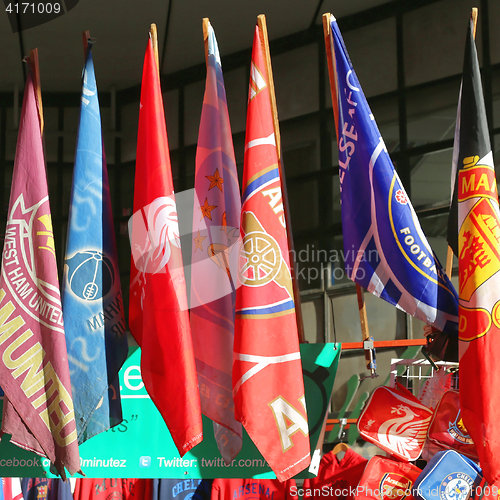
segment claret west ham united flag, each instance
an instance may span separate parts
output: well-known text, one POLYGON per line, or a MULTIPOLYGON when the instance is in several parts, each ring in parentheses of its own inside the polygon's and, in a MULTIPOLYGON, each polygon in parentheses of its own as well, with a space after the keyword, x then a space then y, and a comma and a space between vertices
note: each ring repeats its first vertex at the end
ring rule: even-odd
POLYGON ((0 331, 2 335, 0 346, 0 372, 1 386, 5 393, 1 434, 10 434, 12 443, 50 459, 61 476, 65 477, 65 467, 71 475, 80 470, 79 456, 63 320, 45 166, 35 85, 31 73, 27 79, 21 116, 10 198, 0 281, 0 331))
POLYGON ((240 268, 242 284, 237 290, 234 350, 233 385, 236 415, 280 481, 284 481, 306 468, 310 462, 310 449, 296 317, 289 258, 284 210, 275 135, 270 100, 269 79, 262 46, 263 35, 258 25, 255 30, 251 64, 244 164, 241 227, 242 246, 240 268))

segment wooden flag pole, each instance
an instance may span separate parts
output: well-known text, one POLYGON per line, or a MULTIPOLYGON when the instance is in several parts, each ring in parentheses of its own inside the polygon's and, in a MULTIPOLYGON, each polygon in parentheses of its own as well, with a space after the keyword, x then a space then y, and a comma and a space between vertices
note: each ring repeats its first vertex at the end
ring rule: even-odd
POLYGON ((84 63, 85 63, 87 56, 88 52, 88 48, 90 36, 90 31, 88 30, 82 32, 82 38, 84 54, 84 63))
MULTIPOLYGON (((445 271, 450 280, 452 276, 453 251, 449 245, 448 248, 447 253, 446 266, 445 271)), ((474 7, 471 12, 471 18, 473 22, 473 37, 475 40, 476 34, 477 23, 478 15, 478 9, 474 7)), ((458 176, 458 170, 457 174, 458 176)), ((458 165, 457 168, 458 169, 458 165)))
POLYGON ((335 84, 337 80, 336 68, 333 62, 333 47, 331 33, 331 26, 330 22, 331 14, 326 12, 322 17, 323 23, 324 37, 329 77, 332 103, 337 141, 339 136, 338 131, 338 122, 339 112, 338 107, 337 88, 335 84))
MULTIPOLYGON (((339 112, 338 104, 337 74, 333 56, 334 52, 331 33, 331 19, 332 15, 329 12, 322 15, 323 23, 324 37, 329 77, 333 111, 337 141, 339 140, 339 132, 338 128, 339 112)), ((362 287, 356 283, 356 289, 362 337, 364 343, 370 340, 365 300, 364 302, 364 291, 362 287)), ((374 361, 371 356, 371 351, 365 347, 365 357, 367 366, 372 372, 374 376, 374 369, 372 364, 374 361)))
POLYGON ((208 45, 209 25, 210 25, 209 18, 203 18, 203 30, 204 46, 206 62, 206 65, 208 65, 208 45))
POLYGON ((157 29, 156 24, 152 23, 150 27, 150 34, 152 42, 153 47, 153 51, 158 71, 158 75, 160 76, 159 60, 158 49, 158 44, 157 29))
POLYGON ((267 69, 268 77, 269 90, 274 127, 276 142, 276 146, 280 171, 281 176, 281 144, 279 124, 275 94, 275 90, 270 55, 268 38, 267 25, 265 15, 262 14, 257 17, 258 26, 261 39, 261 44, 264 54, 267 69))
POLYGON ((44 128, 44 124, 43 111, 41 91, 40 76, 39 65, 38 53, 38 49, 36 48, 30 51, 29 61, 34 81, 34 84, 36 92, 38 105, 38 109, 40 124, 41 135, 43 136, 44 128))
POLYGON ((291 222, 289 212, 289 207, 286 183, 281 156, 281 144, 279 124, 276 102, 274 83, 270 55, 267 28, 265 15, 262 14, 257 17, 257 21, 259 29, 261 46, 263 50, 266 65, 270 98, 278 160, 278 166, 281 183, 287 238, 289 248, 290 266, 291 273, 299 341, 301 343, 305 343, 305 337, 301 304, 296 267, 295 256, 291 222))
POLYGON ((477 24, 478 14, 478 8, 474 7, 473 9, 472 7, 471 18, 473 22, 473 37, 475 41, 477 24))

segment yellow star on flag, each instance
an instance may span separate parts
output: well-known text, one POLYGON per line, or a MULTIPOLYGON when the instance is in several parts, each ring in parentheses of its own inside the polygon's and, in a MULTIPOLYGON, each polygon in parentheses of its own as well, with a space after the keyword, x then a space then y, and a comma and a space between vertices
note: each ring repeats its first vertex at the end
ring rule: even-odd
POLYGON ((220 177, 217 167, 213 176, 206 176, 206 178, 210 181, 210 185, 209 190, 210 190, 215 187, 219 188, 220 191, 223 192, 222 185, 224 181, 223 181, 222 177, 220 177))
POLYGON ((204 204, 204 205, 199 207, 202 213, 202 216, 200 220, 206 217, 212 220, 211 213, 213 209, 217 208, 217 206, 213 206, 208 204, 208 200, 206 197, 204 204))
POLYGON ((202 251, 203 251, 203 248, 202 243, 205 238, 206 240, 206 236, 201 236, 199 230, 198 231, 198 235, 192 240, 194 241, 196 246, 195 247, 194 251, 195 253, 198 248, 202 251))

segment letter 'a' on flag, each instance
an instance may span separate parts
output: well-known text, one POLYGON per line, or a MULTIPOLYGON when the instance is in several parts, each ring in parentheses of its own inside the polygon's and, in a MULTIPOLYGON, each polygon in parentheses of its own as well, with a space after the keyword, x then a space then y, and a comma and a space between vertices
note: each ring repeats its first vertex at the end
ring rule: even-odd
POLYGON ((68 228, 68 232, 62 291, 62 297, 73 397, 79 444, 84 441, 118 424, 123 420, 118 379, 118 373, 127 356, 128 349, 122 296, 106 163, 102 139, 101 119, 91 47, 90 45, 83 73, 79 123, 68 228))
POLYGON ((349 278, 375 295, 436 328, 456 336, 458 332, 458 298, 457 293, 431 248, 422 230, 416 214, 396 172, 353 68, 335 18, 325 13, 327 21, 325 29, 330 28, 330 36, 325 38, 327 53, 332 55, 329 70, 339 152, 339 173, 340 179, 345 268, 349 278))
POLYGON ((500 425, 498 417, 500 406, 500 390, 498 384, 500 373, 498 354, 500 350, 500 267, 500 215, 493 158, 489 137, 478 59, 473 34, 473 23, 471 19, 468 27, 466 43, 460 103, 460 128, 455 147, 457 151, 458 185, 457 199, 458 203, 459 285, 459 312, 460 316, 459 341, 460 362, 459 379, 460 405, 463 421, 476 447, 484 475, 490 486, 497 486, 500 479, 500 425))
POLYGON ((158 69, 154 56, 152 42, 148 40, 143 70, 139 118, 134 196, 134 214, 130 224, 132 252, 129 310, 129 324, 131 332, 141 348, 141 373, 147 392, 163 417, 181 457, 188 451, 203 440, 200 399, 187 304, 186 290, 180 245, 178 221, 170 162, 164 111, 158 69))
POLYGON ((5 395, 1 434, 10 434, 13 444, 48 458, 54 465, 61 477, 66 478, 65 469, 72 474, 80 471, 79 455, 63 320, 45 167, 35 85, 30 71, 26 84, 19 128, 3 254, 0 282, 0 329, 2 336, 0 347, 0 377, 5 395))
POLYGON ((220 56, 214 31, 208 19, 204 19, 204 32, 207 50, 207 77, 197 146, 195 184, 195 201, 192 230, 191 307, 190 317, 200 394, 202 412, 214 422, 214 434, 220 452, 226 463, 230 463, 238 454, 242 445, 242 425, 235 419, 232 389, 232 364, 234 336, 234 322, 240 233, 239 229, 241 209, 240 193, 220 56))
POLYGON ((243 425, 251 438, 280 481, 287 480, 310 465, 310 446, 293 290, 292 283, 277 150, 271 105, 269 79, 263 44, 264 36, 258 24, 254 33, 247 114, 242 199, 240 269, 241 286, 237 288, 233 376, 233 388, 237 418, 243 425))

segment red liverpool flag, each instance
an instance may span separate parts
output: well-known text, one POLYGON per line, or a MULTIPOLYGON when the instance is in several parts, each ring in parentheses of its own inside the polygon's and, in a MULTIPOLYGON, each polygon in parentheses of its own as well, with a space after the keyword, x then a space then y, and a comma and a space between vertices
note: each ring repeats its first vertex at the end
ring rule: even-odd
POLYGON ((310 462, 310 449, 302 372, 284 213, 284 208, 270 98, 269 79, 264 56, 263 35, 257 25, 254 35, 247 114, 243 185, 241 228, 242 248, 240 255, 240 278, 242 282, 237 291, 233 375, 233 388, 237 418, 242 424, 280 481, 284 481, 306 468, 310 462))
POLYGON ((460 404, 463 422, 477 448, 481 467, 490 486, 500 480, 500 390, 497 383, 500 378, 500 365, 498 361, 500 345, 500 215, 494 166, 487 124, 478 59, 473 34, 473 24, 471 19, 468 28, 459 112, 459 128, 456 135, 455 150, 458 172, 457 197, 458 203, 459 297, 460 404))
POLYGON ((151 39, 149 40, 144 61, 138 132, 134 200, 134 215, 131 221, 130 234, 132 249, 129 318, 130 330, 141 348, 141 373, 147 391, 164 419, 181 457, 203 440, 199 392, 187 306, 187 300, 180 244, 178 221, 171 170, 164 111, 158 70, 154 57, 151 39))
POLYGON ((207 78, 197 146, 195 183, 196 203, 194 208, 191 280, 191 324, 199 383, 202 410, 214 423, 214 434, 220 452, 226 463, 230 463, 242 448, 242 425, 235 419, 232 389, 232 363, 235 305, 239 243, 239 222, 241 210, 240 193, 220 57, 214 31, 208 20, 204 20, 204 28, 207 41, 207 78))
POLYGON ((71 475, 80 470, 78 446, 59 287, 46 175, 35 88, 31 74, 27 78, 20 122, 2 261, 2 271, 0 279, 0 378, 5 395, 1 434, 11 434, 11 443, 46 457, 53 463, 61 476, 65 477, 65 467, 71 475))

